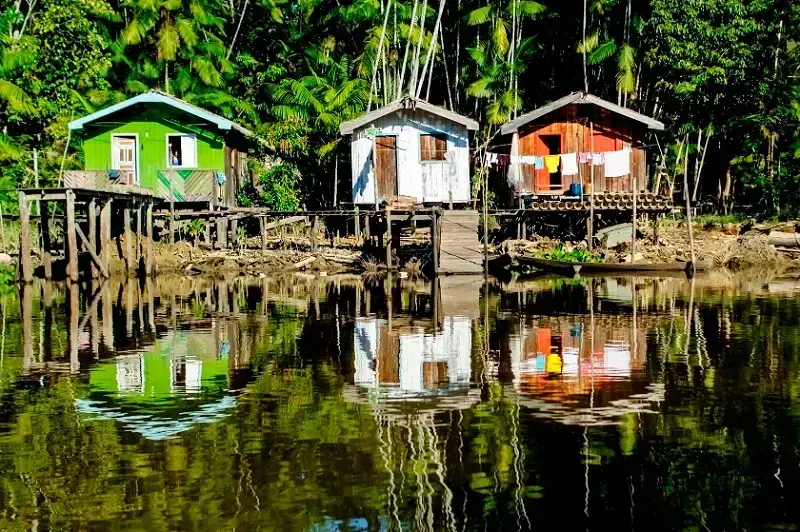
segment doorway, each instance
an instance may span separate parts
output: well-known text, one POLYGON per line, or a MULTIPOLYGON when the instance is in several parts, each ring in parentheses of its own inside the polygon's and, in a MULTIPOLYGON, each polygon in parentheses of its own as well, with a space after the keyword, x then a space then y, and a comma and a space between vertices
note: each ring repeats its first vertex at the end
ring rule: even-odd
POLYGON ((381 199, 389 201, 397 195, 397 140, 396 136, 377 136, 375 139, 375 172, 377 195, 376 201, 381 199))
MULTIPOLYGON (((539 135, 543 151, 542 156, 547 155, 560 155, 562 151, 561 144, 561 135, 555 134, 539 135)), ((559 164, 558 171, 551 174, 546 167, 542 169, 543 173, 541 181, 537 180, 537 184, 541 183, 546 191, 559 191, 562 186, 562 178, 559 164)))
POLYGON ((112 138, 112 169, 117 170, 119 175, 118 181, 122 184, 126 184, 130 185, 138 183, 137 159, 136 147, 137 149, 137 137, 134 135, 114 135, 112 138))

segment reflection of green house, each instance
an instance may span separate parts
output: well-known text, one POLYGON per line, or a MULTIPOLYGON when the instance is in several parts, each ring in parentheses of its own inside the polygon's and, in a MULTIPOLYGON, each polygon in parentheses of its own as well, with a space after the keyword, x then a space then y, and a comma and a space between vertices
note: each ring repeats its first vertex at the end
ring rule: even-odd
POLYGON ((235 200, 236 190, 246 176, 246 152, 251 143, 252 133, 232 121, 159 91, 149 91, 70 122, 69 127, 81 136, 85 165, 84 171, 67 172, 64 183, 74 188, 106 189, 116 185, 132 185, 149 189, 159 197, 179 202, 206 202, 213 206, 218 204, 231 205, 235 200))
POLYGON ((89 416, 116 420, 129 430, 139 433, 149 439, 169 439, 199 423, 212 422, 228 415, 228 411, 235 406, 235 397, 228 389, 228 360, 218 353, 211 331, 192 330, 188 332, 179 331, 158 340, 148 352, 121 356, 93 367, 89 375, 89 394, 77 401, 78 410, 89 416))

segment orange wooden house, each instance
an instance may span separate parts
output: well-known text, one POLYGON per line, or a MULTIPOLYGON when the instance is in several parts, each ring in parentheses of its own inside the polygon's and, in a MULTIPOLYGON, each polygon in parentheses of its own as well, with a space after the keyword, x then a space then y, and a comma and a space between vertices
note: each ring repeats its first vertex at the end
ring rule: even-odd
POLYGON ((511 135, 511 164, 507 175, 509 184, 517 196, 556 196, 569 194, 573 184, 580 184, 582 193, 646 191, 648 186, 648 143, 654 142, 647 137, 650 132, 664 130, 663 123, 634 111, 617 105, 585 92, 575 92, 542 107, 520 116, 502 127, 502 135, 511 135), (629 173, 607 178, 604 165, 578 161, 578 174, 562 175, 561 170, 552 173, 545 167, 538 169, 528 162, 532 156, 541 157, 551 155, 618 152, 624 150, 629 159, 629 173))

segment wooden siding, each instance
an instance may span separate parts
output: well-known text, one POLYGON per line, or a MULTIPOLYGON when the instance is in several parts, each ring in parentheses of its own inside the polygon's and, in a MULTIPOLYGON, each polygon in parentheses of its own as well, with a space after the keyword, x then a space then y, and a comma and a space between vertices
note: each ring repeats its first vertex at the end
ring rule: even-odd
MULTIPOLYGON (((603 165, 593 167, 595 192, 607 191, 612 192, 632 191, 634 181, 638 190, 647 190, 647 169, 646 150, 640 147, 644 144, 646 129, 636 122, 597 107, 588 105, 569 105, 531 124, 521 131, 515 143, 520 156, 534 155, 541 156, 551 153, 542 137, 555 134, 560 137, 561 153, 591 152, 593 146, 595 152, 619 150, 625 148, 631 148, 631 174, 619 177, 605 177, 603 165), (590 130, 590 120, 595 128, 593 140, 590 130)), ((546 170, 535 171, 532 165, 519 165, 520 183, 513 183, 520 193, 548 194, 561 194, 567 191, 571 183, 582 183, 585 190, 591 181, 592 164, 579 164, 579 175, 561 176, 559 186, 549 187, 550 177, 546 170)), ((512 171, 512 181, 517 180, 512 171)))
MULTIPOLYGON (((414 197, 421 202, 448 202, 451 191, 453 202, 469 202, 471 194, 468 129, 464 126, 421 109, 398 111, 378 119, 373 123, 354 132, 351 141, 352 187, 352 202, 357 203, 375 204, 376 183, 373 176, 372 163, 373 140, 366 136, 365 130, 375 126, 384 135, 396 137, 397 195, 414 197), (447 152, 443 161, 421 161, 420 135, 441 134, 446 135, 447 152)), ((378 190, 378 199, 391 201, 391 197, 385 196, 392 190, 378 190)))

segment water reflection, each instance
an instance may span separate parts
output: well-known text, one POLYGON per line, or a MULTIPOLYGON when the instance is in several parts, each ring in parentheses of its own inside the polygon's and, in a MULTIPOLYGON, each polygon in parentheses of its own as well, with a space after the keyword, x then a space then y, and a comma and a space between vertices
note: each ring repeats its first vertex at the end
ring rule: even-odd
POLYGON ((3 335, 0 350, 0 528, 109 528, 123 523, 130 529, 353 529, 416 530, 531 529, 535 524, 565 528, 763 528, 788 526, 800 517, 790 502, 800 489, 800 467, 797 463, 800 365, 800 308, 795 299, 797 282, 785 279, 746 289, 712 279, 618 279, 517 281, 507 285, 448 277, 434 283, 389 279, 370 284, 359 278, 284 278, 212 280, 173 278, 150 281, 116 280, 73 287, 40 283, 0 296, 3 335))

